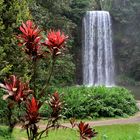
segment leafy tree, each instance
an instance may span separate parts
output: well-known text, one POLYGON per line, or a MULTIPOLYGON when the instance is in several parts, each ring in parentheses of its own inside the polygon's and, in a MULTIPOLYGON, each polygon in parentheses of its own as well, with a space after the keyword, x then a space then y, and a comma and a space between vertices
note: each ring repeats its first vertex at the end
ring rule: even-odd
POLYGON ((3 76, 3 75, 15 72, 18 76, 19 75, 23 76, 23 74, 25 71, 27 75, 27 72, 28 64, 26 63, 24 59, 24 55, 17 47, 16 41, 15 40, 16 36, 16 32, 18 32, 18 25, 23 21, 29 19, 27 18, 31 18, 26 0, 18 1, 20 0, 9 0, 11 1, 4 0, 0 0, 0 32, 1 36, 0 41, 0 60, 1 64, 0 65, 0 75, 3 76), (17 59, 19 60, 17 63, 17 59))

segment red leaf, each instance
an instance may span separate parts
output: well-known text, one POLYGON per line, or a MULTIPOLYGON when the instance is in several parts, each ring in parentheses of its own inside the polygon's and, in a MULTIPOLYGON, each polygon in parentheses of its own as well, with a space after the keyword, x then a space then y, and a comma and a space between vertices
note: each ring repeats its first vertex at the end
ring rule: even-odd
POLYGON ((56 31, 52 31, 48 32, 47 38, 44 44, 46 44, 46 45, 50 51, 50 52, 53 56, 57 56, 57 55, 61 54, 61 53, 60 49, 62 49, 64 45, 64 44, 68 38, 68 36, 65 36, 63 32, 61 33, 59 29, 58 31, 54 32, 56 31))
POLYGON ((26 21, 26 23, 22 23, 22 24, 19 29, 21 29, 19 30, 23 33, 19 35, 18 35, 17 39, 19 39, 19 43, 20 41, 19 46, 23 45, 21 46, 25 45, 24 51, 29 55, 31 59, 35 60, 39 58, 40 58, 40 55, 41 57, 43 53, 42 53, 40 49, 41 43, 40 41, 41 39, 40 31, 37 26, 33 25, 35 24, 30 20, 26 21))

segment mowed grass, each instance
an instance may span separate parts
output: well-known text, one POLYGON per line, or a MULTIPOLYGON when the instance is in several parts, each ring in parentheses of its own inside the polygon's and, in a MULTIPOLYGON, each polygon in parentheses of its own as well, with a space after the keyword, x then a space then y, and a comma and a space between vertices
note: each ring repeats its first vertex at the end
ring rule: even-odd
POLYGON ((140 140, 140 124, 128 124, 126 125, 116 125, 106 126, 96 127, 97 132, 99 132, 99 134, 97 138, 94 140, 140 140))
MULTIPOLYGON (((97 137, 92 139, 93 140, 140 140, 140 124, 129 124, 125 125, 117 125, 105 126, 101 126, 95 127, 95 128, 98 133, 97 137)), ((68 129, 58 129, 60 130, 50 131, 48 137, 41 139, 44 140, 79 140, 79 135, 76 131, 68 129)), ((26 131, 22 131, 19 129, 15 129, 13 135, 12 134, 13 138, 14 139, 10 138, 9 140, 26 140, 27 138, 25 132, 26 131)), ((6 138, 2 137, 0 132, 0 140, 6 140, 6 138)), ((0 130, 4 130, 5 132, 6 128, 4 127, 0 127, 1 128, 0 130)))

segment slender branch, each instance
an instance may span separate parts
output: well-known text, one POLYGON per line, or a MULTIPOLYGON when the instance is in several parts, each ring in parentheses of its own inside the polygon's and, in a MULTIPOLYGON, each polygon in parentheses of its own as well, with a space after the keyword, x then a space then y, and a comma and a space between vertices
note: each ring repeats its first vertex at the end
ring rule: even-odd
POLYGON ((10 135, 11 135, 15 126, 17 122, 14 120, 12 122, 12 110, 8 105, 8 117, 9 129, 10 135))
POLYGON ((39 133, 39 137, 38 140, 40 140, 42 136, 46 131, 52 127, 51 125, 50 127, 46 127, 45 130, 44 130, 39 133))
POLYGON ((32 139, 31 128, 29 128, 29 140, 31 140, 32 139))
POLYGON ((36 60, 34 61, 33 62, 33 82, 34 94, 35 98, 36 96, 36 75, 37 77, 36 73, 37 69, 37 64, 36 60))
POLYGON ((49 85, 53 72, 56 59, 55 60, 55 56, 54 58, 53 56, 51 66, 50 67, 49 74, 44 86, 43 87, 40 93, 40 96, 39 97, 43 96, 46 89, 49 85))
POLYGON ((30 138, 30 136, 28 128, 26 130, 28 138, 29 140, 30 138))
POLYGON ((55 63, 55 57, 52 62, 51 70, 50 71, 48 79, 46 84, 49 84, 50 81, 52 76, 55 63))

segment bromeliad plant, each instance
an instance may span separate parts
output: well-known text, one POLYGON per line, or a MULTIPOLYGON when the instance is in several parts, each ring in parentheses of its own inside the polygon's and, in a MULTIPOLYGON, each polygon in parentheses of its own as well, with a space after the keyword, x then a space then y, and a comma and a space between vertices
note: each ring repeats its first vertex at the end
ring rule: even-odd
MULTIPOLYGON (((61 117, 61 112, 63 107, 63 103, 60 98, 59 92, 55 92, 51 95, 47 97, 49 97, 49 101, 47 101, 48 106, 52 109, 51 110, 50 118, 48 118, 48 121, 44 130, 39 129, 38 121, 39 122, 41 118, 39 111, 43 103, 47 102, 40 99, 47 95, 45 93, 50 81, 51 77, 53 73, 53 69, 57 58, 61 54, 65 47, 66 42, 68 38, 64 33, 59 30, 58 31, 50 30, 47 35, 46 39, 43 38, 42 31, 30 20, 28 20, 19 27, 21 34, 17 35, 18 42, 18 46, 28 55, 33 65, 33 73, 31 81, 33 82, 32 90, 31 88, 30 90, 29 83, 30 82, 23 83, 20 78, 19 78, 14 75, 9 76, 9 78, 5 79, 3 83, 0 84, 0 87, 8 94, 4 95, 3 96, 3 100, 7 100, 8 116, 9 129, 11 133, 16 124, 22 124, 22 128, 26 130, 28 138, 28 140, 40 140, 45 132, 47 134, 50 129, 54 128, 58 128, 62 126, 58 122, 61 117), (41 90, 42 91, 37 92, 36 87, 36 79, 37 62, 42 58, 51 58, 50 65, 49 74, 44 85, 41 90), (13 110, 17 107, 19 112, 16 119, 13 119, 13 110), (24 113, 20 113, 20 111, 24 111, 24 113)), ((81 122, 78 126, 80 134, 80 140, 85 139, 90 139, 95 136, 96 133, 87 125, 81 122)))

